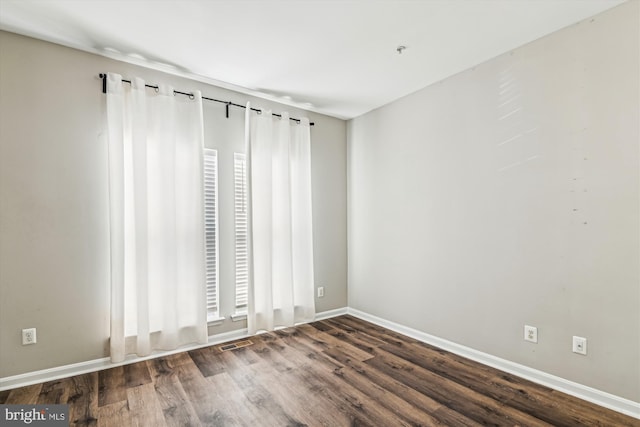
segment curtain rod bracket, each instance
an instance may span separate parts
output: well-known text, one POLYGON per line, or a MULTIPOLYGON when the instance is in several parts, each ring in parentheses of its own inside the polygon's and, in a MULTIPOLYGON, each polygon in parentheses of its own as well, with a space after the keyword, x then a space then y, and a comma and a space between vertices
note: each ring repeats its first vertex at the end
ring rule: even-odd
POLYGON ((107 74, 103 73, 100 73, 99 76, 102 80, 102 93, 105 94, 107 93, 107 74))

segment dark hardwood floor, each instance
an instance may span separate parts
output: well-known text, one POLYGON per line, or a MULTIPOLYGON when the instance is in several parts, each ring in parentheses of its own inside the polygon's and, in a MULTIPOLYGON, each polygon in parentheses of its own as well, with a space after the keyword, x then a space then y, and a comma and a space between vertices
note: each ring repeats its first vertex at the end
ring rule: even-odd
POLYGON ((0 392, 0 404, 39 404, 68 403, 71 426, 395 426, 436 425, 459 426, 484 425, 517 426, 640 426, 640 421, 452 354, 350 316, 340 317, 251 337, 251 345, 228 351, 215 346, 41 384, 0 392))

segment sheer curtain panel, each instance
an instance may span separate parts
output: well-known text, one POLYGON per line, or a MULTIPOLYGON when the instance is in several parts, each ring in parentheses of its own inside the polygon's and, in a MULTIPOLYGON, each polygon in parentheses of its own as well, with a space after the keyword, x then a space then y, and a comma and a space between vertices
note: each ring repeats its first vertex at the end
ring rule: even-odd
POLYGON ((289 120, 288 113, 283 113, 281 118, 273 117, 270 110, 255 114, 247 107, 247 134, 249 174, 250 245, 251 270, 248 315, 248 333, 253 334, 260 330, 271 330, 313 320, 315 316, 311 196, 310 127, 308 119, 304 118, 299 123, 289 120))
POLYGON ((133 78, 131 84, 124 84, 120 75, 110 73, 107 79, 107 127, 108 131, 111 282, 111 321, 110 352, 113 363, 121 361, 131 352, 143 357, 155 350, 170 350, 189 343, 203 343, 207 342, 205 267, 203 180, 203 120, 201 95, 198 91, 193 97, 175 96, 172 87, 160 85, 158 91, 146 88, 143 79, 133 78))

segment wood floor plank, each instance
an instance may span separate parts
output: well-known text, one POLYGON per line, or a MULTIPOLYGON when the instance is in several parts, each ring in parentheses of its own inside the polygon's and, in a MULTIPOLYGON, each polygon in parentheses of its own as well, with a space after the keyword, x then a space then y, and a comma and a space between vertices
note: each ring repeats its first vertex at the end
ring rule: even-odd
MULTIPOLYGON (((327 348, 324 344, 320 346, 323 349, 319 351, 314 348, 318 345, 318 341, 314 339, 310 340, 308 336, 297 332, 293 333, 283 333, 283 331, 276 331, 279 333, 273 335, 273 341, 267 344, 273 349, 281 353, 283 357, 295 362, 299 366, 307 366, 309 360, 316 361, 321 353, 327 348)), ((336 360, 331 360, 330 370, 343 367, 345 366, 336 360)))
MULTIPOLYGON (((162 413, 164 421, 167 426, 197 426, 201 425, 200 421, 196 412, 188 398, 178 376, 179 368, 186 362, 182 362, 174 358, 159 358, 143 362, 147 369, 149 376, 152 380, 158 405, 162 413)), ((146 384, 140 386, 134 387, 139 389, 146 384)))
POLYGON ((322 332, 330 331, 333 327, 330 325, 322 321, 316 321, 314 322, 310 322, 309 325, 317 329, 322 332))
POLYGON ((249 347, 244 347, 232 350, 233 354, 239 359, 246 365, 250 365, 261 362, 262 359, 256 355, 253 351, 249 350, 249 347))
POLYGON ((208 426, 210 425, 239 426, 242 424, 236 420, 236 414, 229 411, 229 407, 225 402, 227 398, 222 395, 215 393, 211 382, 207 381, 195 364, 195 363, 180 365, 177 369, 177 376, 202 425, 208 426))
POLYGON ((607 408, 597 406, 585 401, 566 394, 556 390, 552 390, 548 396, 550 400, 556 403, 559 408, 563 408, 572 420, 576 420, 578 425, 587 425, 590 423, 594 424, 593 420, 603 419, 608 421, 600 425, 614 425, 618 427, 640 427, 640 420, 634 419, 607 408))
POLYGON ((489 423, 493 425, 511 425, 546 426, 551 425, 536 418, 520 412, 502 404, 490 398, 424 369, 414 365, 392 354, 379 349, 376 356, 366 361, 367 364, 387 373, 412 388, 428 396, 455 411, 463 414, 467 417, 481 423, 489 423))
POLYGON ((410 344, 406 347, 396 346, 384 346, 380 348, 446 378, 450 379, 469 388, 510 406, 520 411, 531 415, 550 423, 559 423, 563 425, 585 425, 588 421, 583 410, 576 410, 566 409, 574 407, 556 399, 548 399, 552 389, 519 379, 513 376, 458 356, 454 357, 433 347, 410 344))
POLYGON ((123 365, 116 367, 104 370, 98 372, 98 407, 124 401, 127 399, 126 388, 126 381, 124 371, 125 369, 123 365))
POLYGON ((73 377, 70 378, 70 389, 67 403, 70 403, 69 416, 70 426, 80 427, 97 426, 98 416, 98 374, 94 372, 73 377))
POLYGON ((308 325, 299 325, 297 329, 300 333, 305 335, 311 339, 323 345, 324 349, 331 348, 336 348, 355 359, 361 361, 367 360, 373 356, 370 353, 352 345, 350 345, 344 341, 335 337, 329 333, 320 331, 308 325))
POLYGON ((316 425, 337 426, 348 425, 350 421, 348 417, 338 412, 320 396, 311 393, 306 384, 300 381, 297 372, 298 368, 285 372, 278 372, 267 363, 249 365, 247 368, 257 380, 264 384, 268 384, 268 388, 271 396, 280 407, 287 408, 290 416, 302 425, 316 425))
POLYGON ((359 362, 352 359, 335 349, 331 349, 324 352, 329 356, 341 362, 356 374, 363 377, 359 383, 363 388, 368 382, 384 389, 396 396, 402 396, 402 399, 414 407, 427 414, 424 419, 428 419, 445 425, 466 426, 477 426, 482 424, 476 422, 453 410, 432 399, 428 396, 417 391, 389 375, 372 368, 364 362, 359 362))
POLYGON ((361 345, 365 345, 368 347, 376 348, 377 347, 388 344, 386 341, 376 338, 351 327, 340 321, 340 318, 330 318, 323 321, 333 326, 334 332, 338 332, 342 333, 346 337, 351 337, 356 338, 361 345))
POLYGON ((147 369, 152 380, 155 384, 155 379, 160 376, 167 376, 176 373, 176 368, 184 364, 190 364, 194 362, 187 352, 170 355, 165 357, 151 359, 146 361, 147 369))
POLYGON ((174 367, 180 366, 184 364, 189 364, 193 363, 193 359, 190 356, 188 352, 182 352, 164 356, 163 359, 169 364, 174 367))
POLYGON ((151 379, 147 363, 133 363, 123 366, 124 380, 124 387, 126 388, 135 387, 146 384, 150 383, 151 379))
POLYGON ((336 393, 335 389, 327 379, 331 377, 332 370, 336 368, 342 367, 342 365, 335 363, 331 364, 329 369, 324 372, 318 372, 319 367, 315 365, 318 358, 318 352, 308 352, 308 346, 298 341, 302 338, 291 335, 279 337, 283 340, 287 342, 287 346, 282 346, 283 356, 298 361, 295 371, 295 376, 299 382, 307 385, 315 399, 318 399, 334 411, 349 420, 347 425, 358 426, 376 426, 379 424, 372 420, 367 413, 362 413, 361 408, 354 399, 346 396, 342 393, 336 393))
POLYGON ((189 351, 188 354, 201 372, 204 377, 212 376, 224 372, 224 367, 221 363, 216 363, 216 358, 220 351, 214 346, 189 351))
POLYGON ((0 391, 0 404, 5 404, 6 401, 8 397, 11 392, 11 390, 2 390, 4 391, 0 391))
MULTIPOLYGON (((403 397, 408 402, 419 408, 423 408, 434 418, 446 425, 467 426, 479 424, 424 395, 398 381, 394 378, 379 371, 364 363, 360 363, 350 358, 336 349, 325 350, 325 353, 351 368, 360 375, 365 376, 367 380, 403 397)), ((385 341, 370 336, 363 332, 365 329, 357 330, 343 323, 341 317, 325 321, 335 326, 333 332, 329 332, 334 336, 369 352, 374 353, 375 348, 386 345, 385 341)))
POLYGON ((61 379, 47 382, 42 385, 41 391, 38 397, 38 404, 66 404, 69 396, 69 379, 61 379))
MULTIPOLYGON (((549 418, 547 410, 555 405, 549 404, 545 407, 536 407, 534 397, 537 393, 545 395, 551 390, 541 385, 535 394, 531 388, 527 388, 529 393, 522 388, 516 390, 508 385, 508 381, 496 381, 496 376, 501 372, 495 369, 420 342, 406 343, 395 342, 392 344, 379 347, 406 360, 481 393, 499 402, 517 402, 522 404, 509 405, 516 409, 547 422, 556 423, 560 421, 561 423, 570 422, 566 425, 575 425, 576 420, 569 420, 561 407, 549 418)), ((379 334, 380 330, 374 330, 374 334, 379 334)), ((529 386, 537 386, 532 383, 528 383, 529 386)))
MULTIPOLYGON (((350 369, 344 368, 335 369, 333 373, 339 377, 354 388, 358 390, 366 390, 366 395, 368 399, 385 408, 395 415, 395 417, 406 420, 411 425, 418 425, 423 424, 436 425, 441 421, 426 412, 374 382, 369 381, 368 379, 350 369)), ((435 411, 440 408, 434 408, 435 411)))
MULTIPOLYGON (((386 425, 409 426, 413 423, 406 414, 400 415, 381 405, 376 399, 369 396, 369 390, 363 391, 359 390, 347 382, 341 374, 340 368, 332 370, 327 370, 316 364, 312 364, 309 369, 300 371, 300 377, 305 381, 321 386, 325 394, 336 407, 347 415, 352 419, 357 420, 364 424, 371 425, 386 425), (340 390, 340 393, 335 393, 335 390, 340 390)), ((316 361, 321 360, 320 356, 316 361)))
POLYGON ((154 384, 146 384, 144 385, 130 388, 126 390, 127 395, 127 399, 130 415, 131 425, 137 427, 163 427, 167 426, 154 384))
POLYGON ((350 315, 343 316, 340 316, 338 320, 343 323, 358 331, 376 338, 383 341, 387 344, 398 345, 405 345, 408 343, 419 343, 419 341, 415 339, 395 332, 385 328, 365 321, 350 315))
POLYGON ((309 384, 316 394, 329 403, 333 409, 349 419, 349 426, 368 426, 375 427, 381 425, 381 421, 372 419, 370 414, 363 411, 362 404, 348 394, 336 393, 332 388, 331 383, 326 381, 323 377, 312 371, 299 371, 299 379, 309 384))
POLYGON ((172 374, 156 376, 155 389, 165 421, 168 426, 200 426, 201 424, 198 417, 189 400, 176 374, 172 372, 172 374))
POLYGON ((210 395, 214 402, 220 402, 221 406, 225 414, 233 414, 233 421, 243 426, 249 427, 261 425, 263 421, 258 415, 258 411, 246 398, 243 391, 239 388, 235 381, 225 372, 205 378, 211 385, 212 391, 210 395))
POLYGON ((166 358, 157 358, 155 359, 151 359, 146 362, 149 373, 153 383, 157 383, 158 377, 169 376, 175 373, 175 368, 176 368, 170 360, 166 358))
MULTIPOLYGON (((254 352, 259 357, 268 364, 271 371, 275 371, 279 373, 287 372, 295 369, 298 365, 295 360, 291 360, 285 357, 278 352, 273 350, 265 341, 265 336, 258 340, 254 340, 254 344, 250 347, 250 351, 254 352)), ((269 335, 268 340, 272 343, 276 338, 269 335)))
POLYGON ((116 427, 131 426, 132 424, 128 404, 126 400, 124 401, 118 401, 114 403, 99 406, 97 410, 98 417, 97 427, 116 427))
POLYGON ((278 330, 266 335, 263 339, 268 341, 272 336, 274 341, 271 345, 276 345, 284 347, 287 345, 293 344, 297 346, 301 346, 309 352, 321 352, 327 348, 327 343, 314 339, 310 340, 308 339, 303 342, 297 341, 287 341, 286 339, 291 337, 293 338, 301 336, 301 332, 298 328, 290 329, 286 329, 278 330), (279 341, 279 340, 283 340, 284 344, 279 341))
MULTIPOLYGON (((266 347, 264 351, 257 345, 258 354, 271 360, 285 359, 292 368, 288 369, 284 374, 280 373, 268 382, 271 391, 274 386, 274 379, 285 388, 276 388, 274 395, 281 391, 283 404, 288 401, 284 398, 287 389, 290 395, 293 394, 301 396, 301 407, 306 409, 309 415, 313 415, 311 425, 345 426, 352 425, 372 425, 371 422, 365 422, 362 415, 332 392, 332 388, 319 377, 331 374, 332 369, 339 365, 332 364, 321 376, 314 372, 315 358, 316 353, 311 342, 299 334, 294 334, 292 330, 281 330, 274 333, 261 335, 263 342, 266 347), (303 346, 302 341, 307 341, 303 346)), ((296 407, 292 403, 290 398, 287 406, 296 407)), ((307 417, 300 420, 307 421, 307 417)), ((265 378, 265 382, 269 380, 265 378)))
MULTIPOLYGON (((313 363, 308 364, 306 369, 302 370, 307 378, 312 375, 321 383, 325 384, 325 389, 340 389, 342 397, 341 406, 351 417, 358 416, 367 423, 383 425, 412 425, 416 422, 410 414, 399 411, 395 412, 389 407, 387 402, 383 403, 371 394, 371 386, 365 391, 360 390, 355 386, 346 381, 343 374, 343 365, 336 366, 335 362, 321 352, 315 355, 312 359, 313 363)), ((300 341, 314 339, 308 335, 302 334, 298 335, 290 335, 290 338, 300 341)), ((285 346, 287 353, 295 352, 293 346, 285 346)), ((309 357, 302 352, 299 357, 309 357)), ((346 350, 353 352, 354 348, 346 350)), ((357 351, 356 355, 361 356, 357 351)))
POLYGON ((219 359, 225 365, 226 371, 229 375, 243 392, 246 398, 251 405, 247 405, 254 413, 257 417, 265 422, 265 425, 305 425, 290 415, 286 410, 278 404, 265 386, 259 383, 247 369, 241 360, 236 357, 231 351, 220 352, 219 359))
POLYGON ((309 410, 309 406, 313 406, 313 410, 309 411, 314 415, 314 422, 310 425, 344 426, 357 425, 376 425, 372 420, 366 421, 366 417, 362 414, 348 402, 342 399, 322 377, 330 374, 332 370, 342 366, 333 361, 327 370, 320 375, 313 371, 312 365, 316 364, 317 352, 315 348, 315 344, 300 334, 286 329, 271 333, 261 335, 261 345, 254 346, 256 353, 266 359, 270 363, 275 360, 275 367, 280 366, 279 374, 275 377, 279 383, 284 382, 293 393, 302 397, 303 407, 309 410), (284 366, 284 375, 280 373, 284 366))
POLYGON ((10 392, 4 404, 36 404, 40 393, 42 388, 42 384, 34 384, 36 385, 27 386, 20 388, 15 389, 10 392))
MULTIPOLYGON (((310 419, 309 425, 336 426, 349 426, 352 422, 352 418, 347 413, 336 410, 336 408, 327 397, 325 393, 319 392, 316 385, 303 380, 300 374, 308 370, 308 365, 315 362, 307 358, 304 362, 296 362, 295 368, 282 372, 277 370, 275 365, 271 363, 267 363, 267 368, 257 374, 265 381, 275 385, 275 393, 281 404, 289 406, 292 396, 295 400, 295 405, 302 409, 310 419), (275 378, 276 381, 269 380, 275 378)), ((298 359, 305 359, 301 357, 298 359)))
POLYGON ((294 351, 293 340, 294 335, 286 333, 271 334, 266 337, 268 344, 261 340, 249 348, 264 359, 266 363, 260 366, 260 371, 253 367, 256 376, 266 383, 270 384, 269 388, 282 405, 303 408, 300 418, 306 420, 310 425, 343 426, 351 425, 354 421, 354 417, 350 415, 348 411, 339 411, 326 395, 331 391, 324 383, 306 381, 301 375, 313 368, 309 365, 316 363, 315 358, 309 358, 311 346, 297 346, 297 351, 294 351), (312 421, 308 421, 310 416, 312 421))

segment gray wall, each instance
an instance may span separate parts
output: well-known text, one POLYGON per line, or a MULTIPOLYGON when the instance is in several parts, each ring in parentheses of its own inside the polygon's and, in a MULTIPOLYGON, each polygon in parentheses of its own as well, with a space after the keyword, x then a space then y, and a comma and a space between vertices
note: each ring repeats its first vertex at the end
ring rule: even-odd
MULTIPOLYGON (((200 89, 204 95, 243 104, 249 99, 256 106, 291 112, 292 116, 308 115, 316 124, 312 129, 312 167, 315 275, 316 285, 325 287, 325 297, 315 301, 318 312, 347 306, 346 184, 346 123, 340 120, 291 108, 200 83, 79 51, 5 32, 0 33, 0 377, 85 361, 108 356, 109 316, 109 291, 107 157, 106 145, 99 139, 103 128, 104 99, 98 74, 107 71, 117 72, 127 77, 139 76, 153 83, 164 82, 186 91, 200 89), (21 346, 21 328, 36 327, 38 344, 30 346, 21 346)), ((242 149, 245 111, 231 108, 231 119, 224 119, 224 105, 205 102, 206 146, 218 149, 220 176, 221 314, 228 317, 223 325, 209 328, 211 334, 247 327, 245 322, 231 322, 229 316, 233 311, 234 267, 233 262, 233 152, 242 149)))
POLYGON ((454 342, 626 398, 640 402, 640 320, 639 31, 639 2, 631 1, 594 18, 565 29, 355 119, 349 123, 349 306, 454 342), (572 335, 588 338, 588 356, 571 353, 572 335), (539 344, 523 341, 524 324, 538 326, 539 344))

